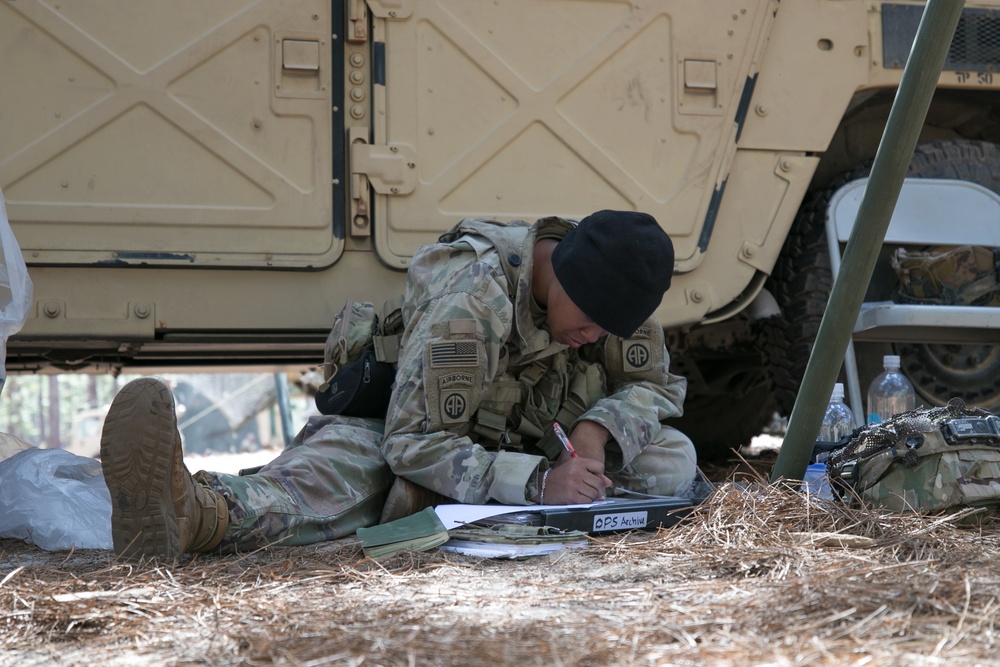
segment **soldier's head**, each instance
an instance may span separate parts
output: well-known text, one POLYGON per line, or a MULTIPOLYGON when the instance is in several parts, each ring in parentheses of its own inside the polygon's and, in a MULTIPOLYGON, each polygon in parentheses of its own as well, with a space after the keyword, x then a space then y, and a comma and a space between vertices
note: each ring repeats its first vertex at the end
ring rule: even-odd
POLYGON ((557 285, 547 302, 550 328, 556 340, 574 347, 596 340, 607 332, 628 338, 657 308, 670 285, 674 263, 673 243, 653 217, 645 213, 603 210, 586 217, 557 244, 552 252, 551 261, 557 285))

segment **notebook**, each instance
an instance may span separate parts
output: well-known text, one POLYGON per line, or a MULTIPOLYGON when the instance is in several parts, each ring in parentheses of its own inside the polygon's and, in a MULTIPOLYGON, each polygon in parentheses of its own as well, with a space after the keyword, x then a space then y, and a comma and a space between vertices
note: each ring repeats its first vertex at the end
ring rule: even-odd
POLYGON ((441 545, 449 539, 449 534, 433 509, 429 507, 422 511, 412 515, 386 523, 366 528, 360 528, 355 532, 366 556, 375 559, 385 558, 405 549, 417 551, 425 551, 441 545))

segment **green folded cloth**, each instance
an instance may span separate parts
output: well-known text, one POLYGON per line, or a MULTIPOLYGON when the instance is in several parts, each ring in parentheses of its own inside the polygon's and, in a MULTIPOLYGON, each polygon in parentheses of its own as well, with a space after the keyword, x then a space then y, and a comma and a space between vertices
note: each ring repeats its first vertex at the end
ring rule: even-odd
POLYGON ((356 534, 366 556, 376 559, 384 558, 404 550, 425 551, 441 545, 449 539, 449 533, 431 506, 422 511, 407 517, 367 528, 358 528, 356 534))

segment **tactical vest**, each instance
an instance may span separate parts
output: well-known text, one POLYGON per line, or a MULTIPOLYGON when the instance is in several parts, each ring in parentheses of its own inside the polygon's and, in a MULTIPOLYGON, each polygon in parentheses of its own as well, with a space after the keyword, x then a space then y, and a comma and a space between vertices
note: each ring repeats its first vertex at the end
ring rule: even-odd
MULTIPOLYGON (((469 421, 468 428, 482 446, 522 451, 526 442, 532 442, 547 454, 558 455, 560 446, 551 433, 551 421, 558 421, 566 427, 603 395, 604 375, 592 364, 580 362, 570 369, 565 355, 555 355, 518 368, 515 375, 503 365, 483 396, 478 408, 469 421), (580 377, 573 382, 570 373, 580 377)), ((523 252, 532 252, 524 247, 532 225, 518 220, 507 224, 481 219, 465 219, 439 238, 442 243, 452 243, 464 239, 475 247, 476 238, 493 247, 497 253, 506 279, 508 298, 515 304, 523 252)), ((534 242, 545 239, 561 239, 573 228, 573 224, 557 216, 539 220, 534 242)))

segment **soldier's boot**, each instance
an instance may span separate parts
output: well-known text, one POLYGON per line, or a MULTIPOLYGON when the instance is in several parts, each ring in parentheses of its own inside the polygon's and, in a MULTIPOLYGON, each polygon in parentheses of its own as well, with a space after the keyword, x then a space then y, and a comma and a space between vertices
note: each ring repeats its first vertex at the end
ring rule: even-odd
POLYGON ((404 478, 396 477, 383 508, 380 523, 385 523, 400 518, 406 517, 421 511, 426 508, 440 504, 451 502, 448 498, 404 478))
POLYGON ((106 418, 101 440, 101 460, 104 477, 112 499, 112 536, 115 553, 127 559, 150 558, 173 559, 188 551, 207 551, 219 546, 230 520, 223 496, 193 480, 184 463, 173 397, 167 384, 158 378, 141 378, 127 384, 116 396, 106 418))

